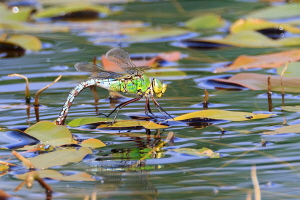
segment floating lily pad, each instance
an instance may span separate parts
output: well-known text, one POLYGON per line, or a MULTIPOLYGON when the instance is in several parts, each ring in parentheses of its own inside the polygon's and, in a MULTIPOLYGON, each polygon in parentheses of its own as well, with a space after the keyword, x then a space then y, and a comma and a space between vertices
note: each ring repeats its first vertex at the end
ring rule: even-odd
MULTIPOLYGON (((300 79, 300 62, 290 62, 289 61, 288 66, 283 75, 283 77, 292 77, 296 78, 299 77, 300 79)), ((282 66, 278 68, 277 69, 277 74, 280 75, 281 75, 281 74, 285 67, 285 65, 282 66)), ((298 60, 300 60, 299 58, 298 60)))
POLYGON ((81 19, 79 20, 88 19, 94 19, 98 18, 99 14, 100 13, 109 14, 111 13, 110 9, 106 6, 100 5, 96 5, 85 3, 70 3, 62 6, 56 7, 50 7, 41 11, 38 12, 35 16, 37 19, 40 18, 65 19, 69 19, 67 20, 74 19, 81 19))
MULTIPOLYGON (((269 75, 260 74, 252 73, 239 73, 229 78, 221 79, 222 78, 216 79, 210 79, 210 81, 212 81, 216 82, 220 84, 224 83, 225 84, 229 84, 240 86, 254 90, 268 90, 268 86, 267 82, 269 75)), ((286 92, 300 92, 300 78, 296 78, 284 77, 282 78, 284 90, 286 92)), ((280 76, 272 76, 270 77, 271 85, 271 90, 274 91, 282 91, 281 80, 280 76)), ((221 84, 217 87, 221 88, 221 84)))
POLYGON ((190 113, 186 114, 176 117, 170 121, 174 120, 175 121, 180 121, 187 120, 195 118, 208 119, 224 120, 235 121, 243 121, 255 119, 267 118, 271 116, 274 116, 274 114, 260 114, 244 112, 231 111, 223 110, 210 109, 208 110, 203 110, 190 113))
POLYGON ((85 156, 92 153, 91 149, 87 147, 82 147, 78 148, 73 148, 58 150, 51 152, 39 155, 35 157, 26 158, 33 164, 33 166, 37 169, 44 169, 55 166, 61 166, 70 163, 78 162, 82 160, 85 156))
MULTIPOLYGON (((38 170, 40 171, 35 171, 37 172, 39 177, 42 178, 47 178, 64 181, 94 181, 97 180, 90 175, 84 172, 70 175, 65 175, 57 171, 53 170, 38 170)), ((28 173, 26 173, 22 174, 16 175, 16 178, 23 180, 26 180, 28 173)))
POLYGON ((294 49, 296 50, 292 50, 275 53, 270 54, 258 55, 254 56, 242 55, 235 59, 235 61, 231 64, 229 66, 217 68, 214 72, 220 73, 228 71, 238 70, 240 69, 261 68, 277 68, 287 63, 292 61, 296 61, 300 60, 300 49, 294 49))
POLYGON ((200 149, 185 148, 173 149, 169 150, 172 151, 173 151, 178 153, 191 155, 201 157, 218 158, 220 158, 220 154, 218 153, 213 152, 212 150, 204 147, 200 149))
POLYGON ((300 28, 295 27, 291 25, 284 23, 277 23, 264 20, 260 19, 255 19, 252 18, 248 19, 240 19, 233 23, 230 28, 230 32, 232 33, 236 33, 241 31, 254 30, 256 31, 266 29, 276 29, 276 28, 283 31, 287 31, 288 32, 297 34, 300 33, 300 28))
POLYGON ((198 16, 188 20, 188 21, 185 22, 185 26, 188 28, 195 30, 206 29, 214 29, 222 27, 225 23, 225 22, 220 16, 213 13, 209 13, 207 14, 198 16))
POLYGON ((77 141, 74 140, 72 135, 70 131, 64 126, 55 125, 53 122, 45 121, 41 121, 25 130, 24 132, 33 137, 39 140, 44 144, 46 144, 54 146, 59 146, 67 144, 77 144, 77 141))
POLYGON ((300 112, 300 106, 283 106, 280 108, 286 111, 295 112, 300 112))
POLYGON ((240 47, 257 48, 276 47, 289 46, 293 46, 300 45, 300 37, 281 38, 277 40, 270 39, 269 37, 263 35, 263 34, 253 31, 241 31, 237 33, 234 33, 230 34, 224 38, 208 37, 196 38, 185 40, 181 42, 189 47, 198 48, 205 48, 233 46, 240 47))
POLYGON ((4 41, 9 42, 19 45, 28 50, 37 51, 41 49, 42 48, 42 44, 40 40, 36 37, 31 35, 19 34, 11 34, 13 35, 9 35, 7 39, 4 41))
MULTIPOLYGON (((68 123, 68 125, 72 127, 76 127, 89 124, 98 123, 109 123, 113 120, 111 118, 107 118, 93 117, 88 117, 84 118, 78 118, 73 120, 68 123)), ((116 119, 119 120, 121 119, 116 119)))
POLYGON ((142 127, 148 129, 161 129, 168 128, 168 126, 155 123, 151 121, 145 121, 129 120, 125 120, 123 121, 117 121, 113 124, 112 125, 108 124, 103 124, 97 127, 98 128, 117 128, 134 127, 142 127))
POLYGON ((293 124, 295 125, 286 126, 276 129, 272 131, 265 132, 262 134, 271 135, 281 134, 290 133, 300 133, 300 124, 293 124))
POLYGON ((33 10, 33 8, 25 7, 12 8, 6 8, 8 7, 3 4, 0 4, 0 24, 1 22, 10 21, 27 21, 29 18, 33 10))
POLYGON ((94 149, 106 146, 103 142, 97 139, 93 138, 88 138, 90 139, 85 140, 80 143, 80 146, 85 147, 93 148, 94 149))
POLYGON ((275 19, 290 18, 300 16, 300 11, 299 13, 300 8, 300 4, 298 3, 289 3, 287 4, 286 4, 278 6, 274 6, 265 8, 251 12, 249 15, 246 16, 249 18, 254 18, 271 19, 275 19))

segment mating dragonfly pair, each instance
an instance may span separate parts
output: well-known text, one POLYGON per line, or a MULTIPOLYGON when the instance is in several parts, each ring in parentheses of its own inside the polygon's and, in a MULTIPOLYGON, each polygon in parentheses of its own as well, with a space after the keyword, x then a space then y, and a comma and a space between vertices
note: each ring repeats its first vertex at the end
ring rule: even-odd
POLYGON ((128 75, 124 75, 110 71, 105 70, 102 66, 99 66, 94 64, 76 63, 75 66, 76 70, 82 72, 91 72, 91 77, 86 81, 81 82, 79 85, 72 89, 56 121, 56 125, 63 125, 66 119, 69 110, 76 96, 84 89, 93 86, 101 87, 109 91, 111 91, 132 94, 136 94, 136 97, 120 104, 112 111, 106 116, 108 117, 116 111, 116 114, 113 120, 113 124, 121 108, 129 104, 139 100, 144 97, 146 99, 145 108, 145 114, 147 115, 151 114, 155 119, 156 117, 150 109, 149 100, 151 98, 158 111, 166 117, 171 117, 158 103, 154 97, 154 93, 157 97, 161 97, 166 91, 167 85, 155 78, 151 79, 143 73, 152 67, 138 67, 133 64, 128 53, 123 50, 119 48, 113 48, 106 53, 106 59, 116 64, 122 68, 128 75))

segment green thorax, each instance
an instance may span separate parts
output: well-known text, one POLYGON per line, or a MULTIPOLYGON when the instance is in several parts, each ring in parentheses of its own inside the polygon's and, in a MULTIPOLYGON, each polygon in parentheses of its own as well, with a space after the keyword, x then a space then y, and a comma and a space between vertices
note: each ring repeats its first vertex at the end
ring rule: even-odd
POLYGON ((148 92, 151 85, 151 82, 149 77, 145 75, 141 75, 143 76, 131 76, 127 78, 127 77, 116 81, 112 81, 109 87, 109 90, 113 91, 118 92, 128 93, 135 94, 139 92, 143 93, 148 92))

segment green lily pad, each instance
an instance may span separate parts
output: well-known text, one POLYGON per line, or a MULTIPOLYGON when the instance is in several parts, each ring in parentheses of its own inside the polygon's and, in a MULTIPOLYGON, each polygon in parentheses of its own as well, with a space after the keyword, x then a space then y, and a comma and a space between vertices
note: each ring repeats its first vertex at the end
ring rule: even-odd
POLYGON ((188 28, 195 30, 206 29, 216 29, 222 27, 225 23, 225 22, 220 16, 213 13, 209 13, 207 14, 198 16, 191 19, 185 22, 185 26, 188 28))
POLYGON ((213 152, 212 150, 204 147, 200 149, 185 148, 173 149, 169 150, 172 151, 179 153, 191 155, 196 156, 202 157, 205 156, 203 157, 216 158, 220 158, 220 154, 218 153, 213 152))
POLYGON ((32 12, 33 8, 25 7, 18 7, 17 9, 13 7, 14 8, 6 8, 8 7, 3 4, 0 4, 0 24, 1 22, 12 21, 22 21, 24 22, 28 20, 32 12))
POLYGON ((300 16, 300 4, 298 3, 290 3, 288 4, 284 4, 284 5, 268 7, 266 8, 251 12, 247 17, 248 18, 254 18, 271 19, 275 19, 290 18, 300 16))
POLYGON ((285 126, 274 130, 272 131, 265 132, 262 134, 271 135, 281 134, 290 133, 300 133, 300 124, 295 124, 293 125, 285 126))
MULTIPOLYGON (((112 118, 108 118, 92 117, 87 117, 83 118, 78 118, 73 120, 68 123, 68 126, 75 127, 76 127, 89 124, 98 123, 110 123, 112 120, 112 118)), ((117 120, 121 120, 119 119, 117 118, 117 120)))
POLYGON ((106 6, 100 5, 96 5, 85 3, 70 3, 62 6, 56 7, 50 7, 44 10, 38 12, 35 16, 37 18, 43 18, 62 17, 67 16, 68 14, 76 12, 89 12, 87 11, 99 13, 109 14, 111 13, 110 9, 106 6))
POLYGON ((42 44, 40 40, 36 37, 31 35, 21 34, 11 34, 13 35, 9 35, 9 37, 4 41, 14 43, 19 45, 28 50, 37 51, 41 49, 42 48, 42 44))
POLYGON ((96 128, 117 128, 134 127, 143 127, 147 129, 161 129, 168 128, 168 126, 155 123, 151 121, 147 121, 129 120, 126 120, 122 121, 117 121, 113 124, 102 124, 96 128))
POLYGON ((82 147, 80 148, 73 148, 58 150, 51 152, 39 155, 35 157, 26 158, 32 163, 32 165, 37 169, 44 169, 55 166, 60 166, 65 165, 69 163, 79 162, 80 161, 87 155, 92 153, 91 149, 87 147, 82 147))
POLYGON ((286 111, 295 112, 300 112, 300 106, 283 106, 280 108, 286 111))
POLYGON ((93 148, 94 149, 106 146, 103 142, 97 139, 93 138, 88 138, 90 139, 87 139, 81 142, 80 145, 80 146, 85 147, 93 148))
MULTIPOLYGON (((300 62, 291 62, 287 64, 289 65, 288 66, 283 75, 283 77, 300 77, 300 62)), ((285 65, 282 66, 278 68, 277 69, 277 74, 280 75, 281 75, 282 72, 285 67, 285 65)))

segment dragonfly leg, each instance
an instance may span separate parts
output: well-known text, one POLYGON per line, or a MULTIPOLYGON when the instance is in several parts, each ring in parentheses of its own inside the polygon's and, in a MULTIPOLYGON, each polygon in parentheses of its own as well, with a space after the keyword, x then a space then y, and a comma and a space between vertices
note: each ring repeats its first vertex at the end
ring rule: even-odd
POLYGON ((145 108, 145 114, 150 117, 149 112, 154 118, 158 118, 152 113, 152 111, 150 107, 149 101, 149 97, 146 97, 145 108))
POLYGON ((113 120, 112 124, 114 123, 119 112, 123 107, 129 104, 139 100, 143 97, 141 96, 138 97, 130 100, 129 100, 120 104, 112 111, 107 115, 103 114, 104 115, 107 117, 108 117, 116 111, 116 114, 113 120))
POLYGON ((167 120, 167 116, 171 117, 169 118, 174 118, 166 112, 159 104, 152 95, 152 99, 156 107, 162 115, 164 115, 167 120))

